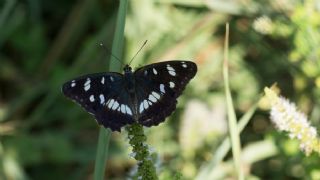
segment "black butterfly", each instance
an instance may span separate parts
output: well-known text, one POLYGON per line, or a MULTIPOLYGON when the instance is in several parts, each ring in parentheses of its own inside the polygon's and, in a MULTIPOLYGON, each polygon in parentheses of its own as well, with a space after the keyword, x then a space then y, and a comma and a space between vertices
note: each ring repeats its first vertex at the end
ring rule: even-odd
POLYGON ((103 125, 104 127, 109 128, 113 131, 120 131, 121 127, 136 122, 149 127, 160 123, 175 110, 178 96, 182 93, 186 85, 195 75, 197 71, 197 65, 190 61, 166 61, 147 65, 140 68, 133 72, 129 65, 124 66, 124 74, 113 72, 90 74, 79 77, 64 84, 62 88, 64 95, 74 100, 82 106, 85 110, 94 115, 98 123, 103 125))

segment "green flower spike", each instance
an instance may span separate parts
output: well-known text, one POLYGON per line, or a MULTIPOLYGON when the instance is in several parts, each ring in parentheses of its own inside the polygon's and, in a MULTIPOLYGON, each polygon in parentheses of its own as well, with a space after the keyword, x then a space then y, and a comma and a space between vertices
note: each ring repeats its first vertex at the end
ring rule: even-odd
POLYGON ((149 151, 148 145, 146 143, 146 136, 144 135, 143 126, 137 123, 135 123, 125 128, 127 129, 128 134, 129 142, 133 149, 132 150, 132 154, 137 161, 138 165, 138 172, 134 179, 154 180, 157 180, 158 178, 157 176, 155 167, 150 154, 149 151))

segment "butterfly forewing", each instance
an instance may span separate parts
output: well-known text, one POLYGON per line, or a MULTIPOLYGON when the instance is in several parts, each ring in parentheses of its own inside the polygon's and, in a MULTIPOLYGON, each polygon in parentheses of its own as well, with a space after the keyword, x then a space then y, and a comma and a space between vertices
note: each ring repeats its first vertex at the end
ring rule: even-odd
POLYGON ((126 124, 134 122, 133 121, 131 108, 126 104, 129 104, 128 100, 129 100, 127 93, 123 88, 124 82, 123 75, 118 73, 99 73, 95 74, 91 74, 80 77, 65 83, 62 88, 64 95, 72 99, 81 105, 85 110, 94 115, 98 122, 106 127, 116 130, 120 131, 120 128, 126 124))
POLYGON ((177 101, 177 97, 181 94, 184 89, 186 85, 195 75, 197 71, 197 67, 195 63, 188 61, 166 61, 168 62, 163 62, 151 64, 138 69, 134 73, 137 80, 137 92, 136 90, 138 104, 139 116, 139 122, 144 125, 149 126, 156 125, 165 120, 165 118, 171 114, 175 110, 177 101))

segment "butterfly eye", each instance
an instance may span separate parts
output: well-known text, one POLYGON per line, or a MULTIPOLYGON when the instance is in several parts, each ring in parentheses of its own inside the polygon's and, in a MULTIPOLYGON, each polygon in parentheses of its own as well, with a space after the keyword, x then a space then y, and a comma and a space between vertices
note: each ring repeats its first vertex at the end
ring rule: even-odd
POLYGON ((129 65, 125 65, 124 70, 125 73, 129 73, 133 70, 132 69, 129 65))

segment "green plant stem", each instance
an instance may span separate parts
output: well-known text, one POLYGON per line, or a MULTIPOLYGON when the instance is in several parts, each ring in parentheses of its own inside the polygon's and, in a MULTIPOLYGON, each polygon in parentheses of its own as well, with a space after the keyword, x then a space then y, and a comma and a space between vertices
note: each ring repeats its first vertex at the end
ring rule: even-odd
POLYGON ((104 127, 100 127, 99 134, 98 145, 96 157, 94 173, 94 179, 96 180, 100 180, 104 179, 104 172, 106 164, 107 157, 108 151, 108 146, 111 133, 110 130, 106 130, 104 127))
POLYGON ((226 24, 226 31, 225 42, 224 53, 223 72, 225 91, 227 104, 228 120, 229 130, 230 140, 231 138, 232 151, 234 162, 235 169, 237 173, 237 176, 239 180, 243 180, 244 179, 244 175, 242 170, 241 161, 241 147, 240 143, 239 130, 238 130, 236 117, 233 105, 232 98, 229 85, 228 70, 228 54, 229 28, 229 24, 226 24))
MULTIPOLYGON (((107 128, 107 130, 103 127, 100 128, 99 137, 95 165, 94 176, 94 180, 103 180, 104 178, 104 171, 106 166, 106 162, 108 153, 109 139, 111 132, 107 128)), ((115 33, 112 48, 112 54, 116 56, 120 59, 122 59, 122 51, 124 40, 124 33, 126 14, 128 2, 128 0, 121 0, 120 3, 117 19, 115 33)), ((113 56, 111 56, 109 67, 109 71, 119 71, 121 67, 121 63, 120 65, 119 62, 115 60, 113 56)))
POLYGON ((137 160, 138 166, 138 172, 136 176, 135 177, 136 179, 151 180, 157 180, 158 178, 156 174, 156 170, 153 164, 153 162, 149 152, 148 146, 146 143, 147 137, 144 135, 143 126, 137 123, 135 123, 131 125, 126 127, 126 129, 128 133, 129 142, 133 149, 134 158, 137 160))
POLYGON ((127 8, 128 4, 128 0, 120 0, 120 5, 118 13, 118 17, 116 27, 116 29, 112 46, 112 54, 115 55, 111 57, 109 69, 119 71, 121 67, 121 65, 118 60, 114 57, 115 56, 118 57, 118 59, 122 59, 123 46, 124 42, 124 35, 125 23, 127 8))

